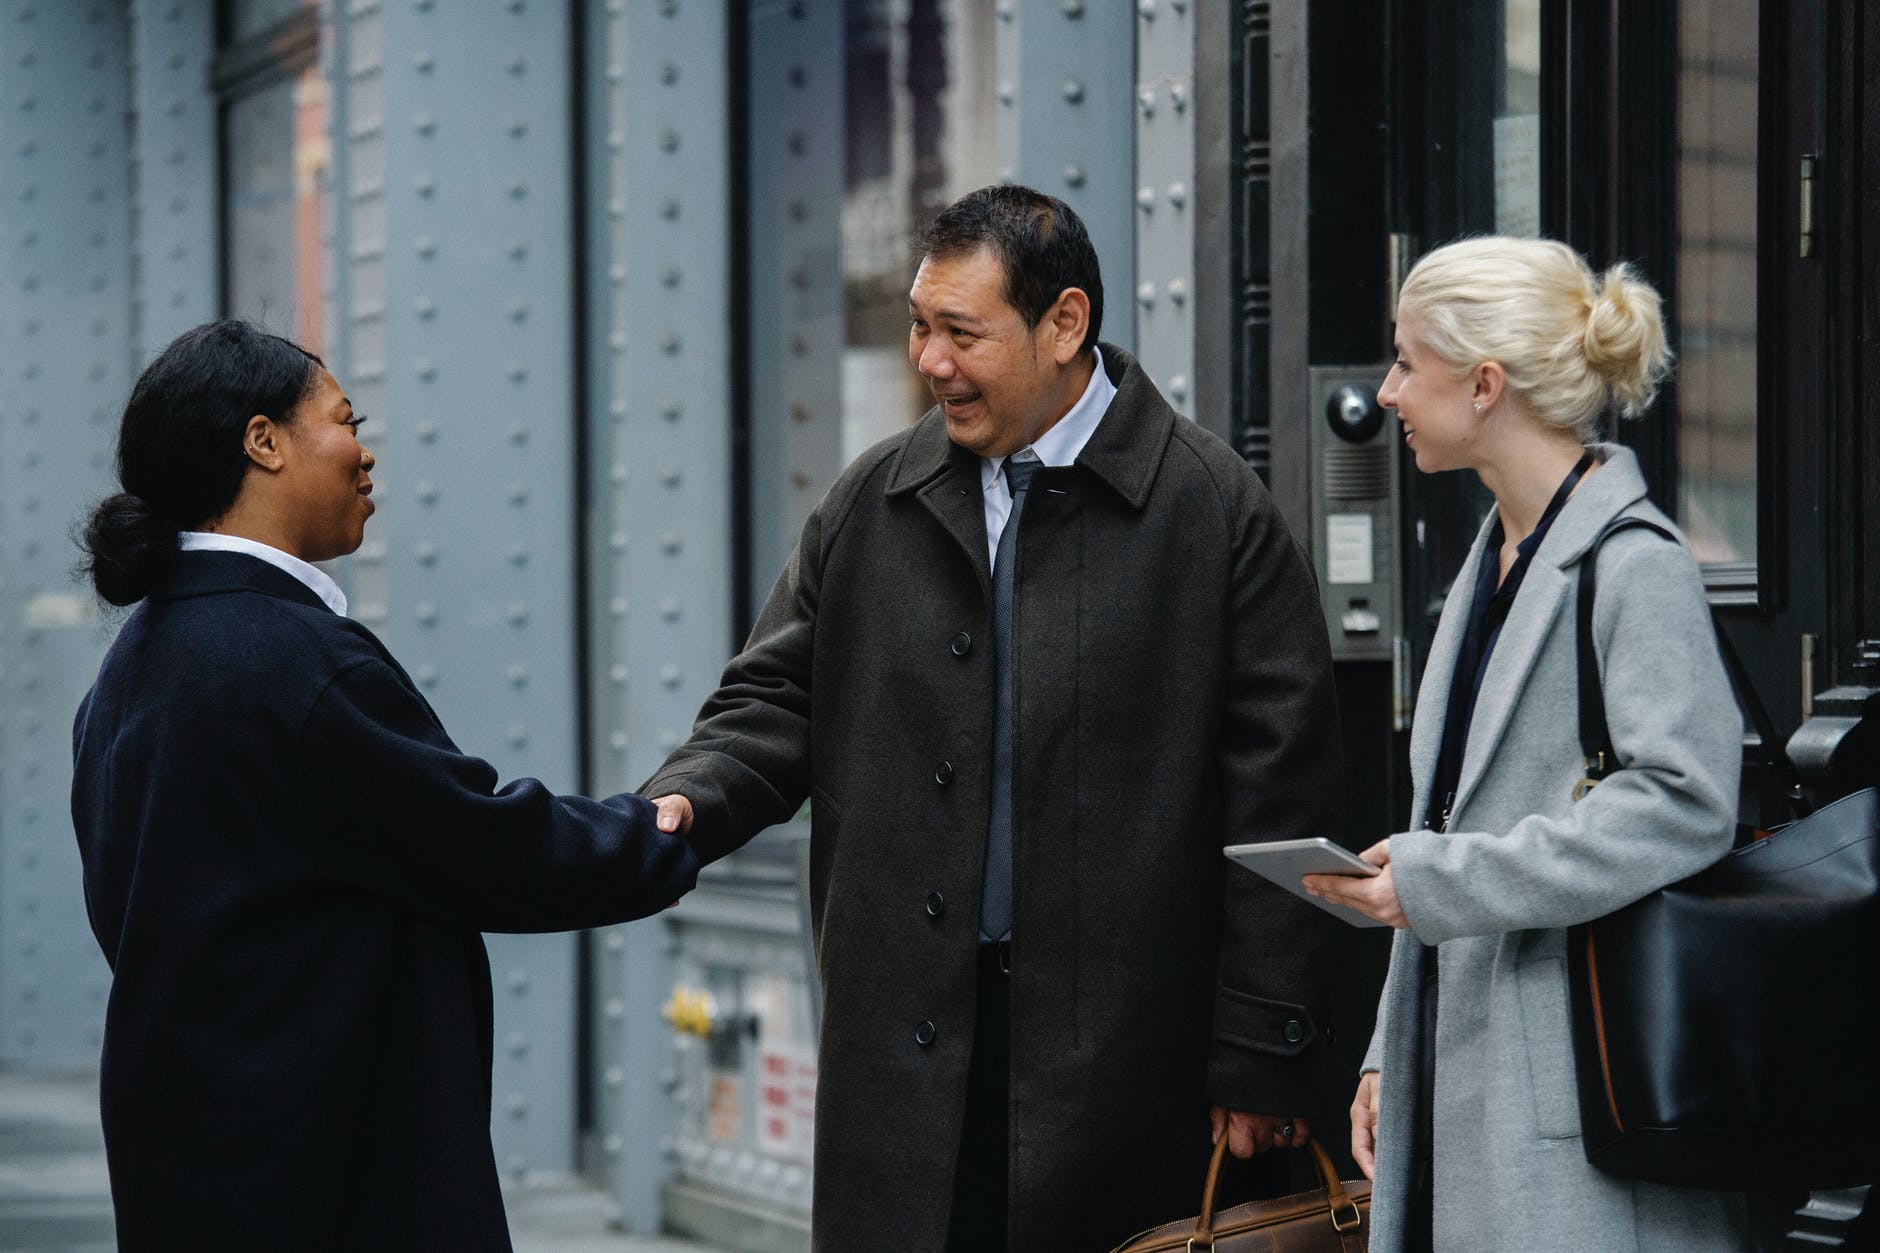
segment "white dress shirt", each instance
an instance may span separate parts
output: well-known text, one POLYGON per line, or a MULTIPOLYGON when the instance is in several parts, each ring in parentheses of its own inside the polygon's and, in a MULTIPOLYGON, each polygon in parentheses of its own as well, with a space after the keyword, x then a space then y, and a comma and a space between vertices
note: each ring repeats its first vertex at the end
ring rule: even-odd
MULTIPOLYGON (((1100 349, 1092 345, 1096 369, 1078 402, 1032 444, 1011 455, 1016 461, 1037 460, 1046 466, 1059 467, 1073 464, 1102 419, 1118 389, 1107 377, 1100 349)), ((990 566, 996 565, 998 543, 1012 507, 1012 497, 1007 480, 1001 472, 1004 458, 982 458, 982 486, 990 566)))
POLYGON ((337 584, 325 573, 313 565, 274 547, 246 538, 217 533, 183 532, 180 537, 180 548, 185 551, 219 551, 244 553, 266 562, 291 575, 310 589, 336 614, 345 616, 348 609, 347 599, 337 584))

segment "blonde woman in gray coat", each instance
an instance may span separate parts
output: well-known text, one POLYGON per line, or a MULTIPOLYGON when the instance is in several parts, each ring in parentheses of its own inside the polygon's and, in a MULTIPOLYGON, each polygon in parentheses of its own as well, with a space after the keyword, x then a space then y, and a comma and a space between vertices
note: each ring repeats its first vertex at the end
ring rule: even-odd
POLYGON ((1448 597, 1419 693, 1410 751, 1415 792, 1410 826, 1363 853, 1383 871, 1373 879, 1308 876, 1309 889, 1398 928, 1376 1028, 1352 1110, 1354 1157, 1375 1183, 1372 1250, 1616 1252, 1738 1248, 1748 1243, 1740 1197, 1626 1181, 1594 1170, 1583 1155, 1568 1017, 1566 928, 1607 913, 1713 862, 1729 848, 1739 779, 1742 724, 1715 647, 1697 565, 1684 545, 1637 527, 1618 532, 1601 546, 1594 630, 1612 738, 1624 766, 1576 803, 1571 792, 1583 772, 1577 723, 1574 595, 1579 563, 1608 522, 1633 515, 1667 528, 1628 449, 1587 441, 1608 409, 1633 417, 1647 407, 1668 364, 1657 293, 1623 264, 1597 278, 1577 252, 1552 241, 1480 237, 1445 246, 1424 257, 1405 280, 1397 313, 1396 360, 1378 396, 1395 413, 1421 472, 1476 471, 1496 502, 1448 597))

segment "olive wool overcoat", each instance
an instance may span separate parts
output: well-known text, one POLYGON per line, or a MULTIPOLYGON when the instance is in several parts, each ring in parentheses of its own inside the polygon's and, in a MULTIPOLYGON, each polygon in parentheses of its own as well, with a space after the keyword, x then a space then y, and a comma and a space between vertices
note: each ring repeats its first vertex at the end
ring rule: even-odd
MULTIPOLYGON (((1105 343, 1102 356, 1119 392, 1074 466, 1041 470, 1032 482, 1016 545, 1014 923, 1011 945, 1010 1248, 1028 1253, 1091 1253, 1197 1206, 1212 1101, 1261 1114, 1325 1114, 1344 1104, 1348 1082, 1331 1076, 1323 995, 1335 979, 1342 924, 1225 861, 1223 844, 1331 833, 1339 744, 1327 640, 1312 572, 1256 475, 1224 442, 1174 413, 1132 357, 1105 343)), ((979 459, 950 442, 937 410, 851 464, 815 510, 749 639, 685 743, 641 792, 685 794, 708 842, 747 838, 812 801, 811 906, 824 999, 815 1139, 814 1248, 938 1253, 945 1239, 975 1016, 977 926, 987 826, 995 666, 979 459)))

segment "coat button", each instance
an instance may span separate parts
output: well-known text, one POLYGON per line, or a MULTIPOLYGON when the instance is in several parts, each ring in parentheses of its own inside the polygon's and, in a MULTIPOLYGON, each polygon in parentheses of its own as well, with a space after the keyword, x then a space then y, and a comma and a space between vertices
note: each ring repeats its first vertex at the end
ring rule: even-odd
POLYGON ((916 1043, 923 1047, 932 1045, 936 1037, 936 1027, 931 1021, 924 1021, 916 1027, 915 1035, 916 1043))
POLYGON ((1283 1031, 1284 1039, 1289 1043, 1298 1043, 1303 1039, 1305 1032, 1302 1024, 1297 1020, 1289 1020, 1284 1024, 1283 1031))
POLYGON ((950 649, 953 655, 957 657, 965 657, 971 648, 971 635, 963 631, 955 636, 951 642, 950 649))
POLYGON ((929 894, 926 901, 926 912, 933 918, 940 918, 945 913, 945 901, 943 895, 936 891, 929 894))
POLYGON ((943 761, 938 766, 934 776, 936 783, 944 786, 950 784, 954 778, 954 767, 950 761, 943 761))

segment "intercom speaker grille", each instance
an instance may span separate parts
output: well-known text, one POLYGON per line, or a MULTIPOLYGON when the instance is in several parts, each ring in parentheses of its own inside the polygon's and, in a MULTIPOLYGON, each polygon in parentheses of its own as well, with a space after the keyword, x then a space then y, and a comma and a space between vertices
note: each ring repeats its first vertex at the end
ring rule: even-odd
POLYGON ((1380 442, 1358 447, 1336 446, 1327 449, 1323 465, 1325 494, 1328 499, 1347 501, 1381 500, 1388 497, 1390 488, 1390 445, 1380 442))

